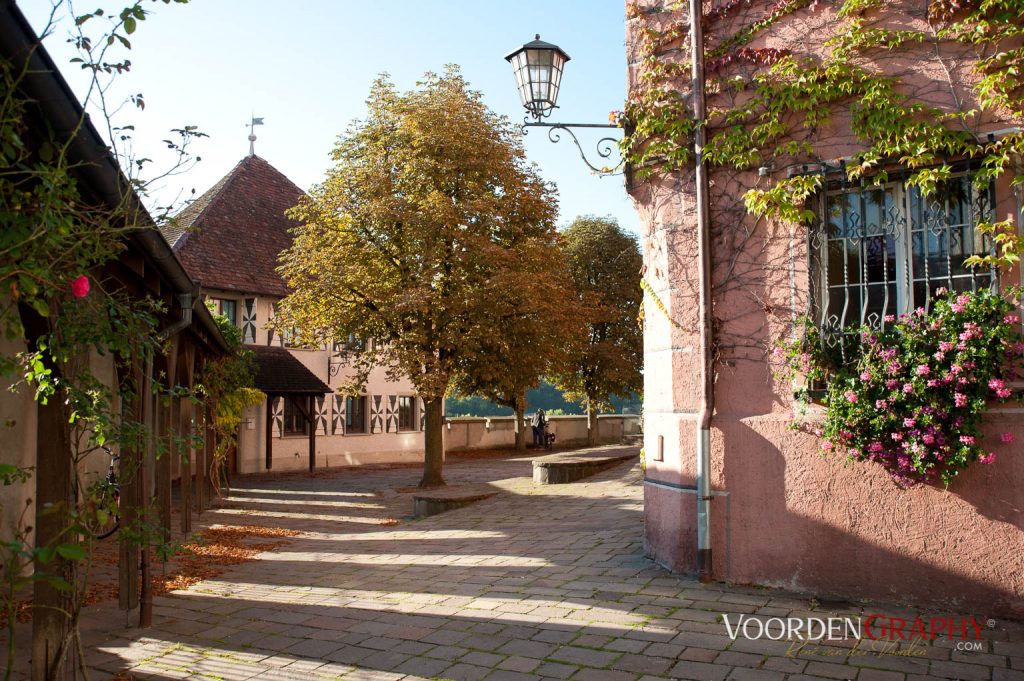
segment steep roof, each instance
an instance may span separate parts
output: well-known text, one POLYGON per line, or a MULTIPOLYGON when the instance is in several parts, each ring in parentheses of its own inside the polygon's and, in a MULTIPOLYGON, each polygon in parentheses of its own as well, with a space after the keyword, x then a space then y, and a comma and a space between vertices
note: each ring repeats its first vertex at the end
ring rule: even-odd
POLYGON ((228 174, 179 214, 173 222, 160 228, 193 279, 205 288, 278 296, 285 296, 289 291, 275 269, 280 252, 291 245, 293 236, 288 231, 297 224, 285 216, 285 212, 297 204, 304 192, 265 160, 254 154, 242 159, 228 174))
POLYGON ((251 346, 250 349, 254 351, 257 365, 257 373, 254 386, 265 393, 272 395, 321 395, 332 392, 331 388, 316 376, 285 348, 274 346, 251 346))

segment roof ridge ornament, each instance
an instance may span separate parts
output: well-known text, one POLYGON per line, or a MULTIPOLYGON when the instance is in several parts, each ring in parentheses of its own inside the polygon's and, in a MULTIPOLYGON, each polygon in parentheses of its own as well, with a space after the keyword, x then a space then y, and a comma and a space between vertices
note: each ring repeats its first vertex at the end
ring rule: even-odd
POLYGON ((256 117, 251 115, 250 129, 250 133, 248 137, 250 144, 249 156, 255 156, 254 145, 257 138, 254 133, 254 127, 258 125, 264 125, 264 117, 256 117))

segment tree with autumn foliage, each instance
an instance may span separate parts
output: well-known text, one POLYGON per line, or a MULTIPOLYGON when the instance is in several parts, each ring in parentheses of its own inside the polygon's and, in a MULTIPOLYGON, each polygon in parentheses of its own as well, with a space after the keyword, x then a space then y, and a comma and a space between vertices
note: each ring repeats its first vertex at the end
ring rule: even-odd
POLYGON ((312 345, 347 341, 350 335, 377 341, 350 358, 353 375, 342 392, 357 393, 373 366, 385 366, 390 378, 408 377, 425 403, 424 486, 443 485, 443 400, 461 371, 488 365, 508 328, 505 312, 518 309, 521 293, 546 274, 556 236, 554 224, 557 203, 554 191, 526 161, 518 132, 509 122, 490 111, 453 66, 442 75, 427 74, 414 91, 400 92, 383 76, 372 85, 366 118, 352 124, 333 150, 335 166, 290 214, 301 223, 292 247, 283 253, 280 271, 293 293, 281 302, 279 324, 293 328, 300 342, 312 345))
POLYGON ((454 384, 455 392, 462 395, 483 397, 499 405, 513 409, 516 425, 515 448, 521 451, 526 449, 525 429, 526 393, 539 385, 541 378, 566 370, 575 349, 586 335, 585 317, 575 303, 575 292, 560 243, 536 253, 538 260, 532 265, 536 274, 501 301, 497 301, 488 311, 490 316, 489 326, 499 331, 471 340, 479 346, 465 355, 454 384))
POLYGON ((567 367, 553 376, 555 384, 566 393, 568 399, 579 400, 588 410, 588 443, 596 445, 598 434, 596 416, 598 410, 610 408, 612 395, 626 396, 642 389, 643 335, 638 322, 642 293, 639 283, 642 259, 637 240, 622 230, 615 219, 582 215, 576 218, 562 233, 564 252, 578 300, 573 305, 581 310, 586 322, 585 339, 575 347, 567 367))

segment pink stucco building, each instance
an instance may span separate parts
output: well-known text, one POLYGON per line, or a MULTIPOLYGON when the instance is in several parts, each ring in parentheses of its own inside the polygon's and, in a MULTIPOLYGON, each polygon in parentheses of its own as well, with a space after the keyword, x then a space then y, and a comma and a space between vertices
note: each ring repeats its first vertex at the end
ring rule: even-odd
MULTIPOLYGON (((987 425, 997 462, 968 468, 948 489, 929 485, 900 490, 881 466, 820 454, 818 438, 789 429, 796 407, 793 384, 774 377, 768 349, 791 330, 794 317, 808 312, 824 330, 924 307, 938 286, 964 291, 991 284, 991 274, 961 267, 962 259, 989 246, 973 229, 981 218, 1011 219, 1020 225, 1021 193, 1004 177, 984 192, 970 186, 971 163, 963 158, 936 159, 953 163, 953 178, 933 200, 906 184, 899 164, 888 164, 889 181, 877 188, 844 182, 841 162, 864 148, 851 131, 851 101, 847 101, 815 130, 785 121, 791 133, 814 149, 801 160, 781 157, 744 171, 711 166, 709 191, 714 402, 710 431, 711 577, 718 580, 779 586, 851 598, 876 598, 1016 616, 1024 615, 1024 428, 1019 405, 990 408, 987 425), (823 189, 806 204, 819 216, 810 227, 751 217, 742 204, 743 191, 792 174, 824 173, 823 189), (1015 433, 1014 444, 999 444, 1001 432, 1015 433)), ((677 171, 659 170, 633 185, 632 196, 642 221, 645 278, 667 314, 648 295, 645 340, 645 544, 649 556, 676 571, 697 571, 697 433, 702 385, 698 308, 699 266, 695 179, 692 165, 677 171)), ((975 107, 975 52, 954 43, 933 41, 865 55, 857 62, 868 69, 900 76, 914 99, 950 112, 975 107)), ((666 43, 660 60, 681 65, 678 92, 689 96, 686 8, 667 1, 649 0, 626 8, 630 96, 641 93, 650 65, 642 46, 647 28, 681 29, 681 40, 666 43)), ((791 3, 799 6, 751 37, 746 49, 770 48, 800 57, 822 55, 839 22, 836 3, 791 3)), ((709 54, 738 29, 765 18, 768 3, 705 3, 705 14, 719 4, 730 8, 707 22, 709 54)), ((885 29, 931 30, 923 3, 896 2, 866 19, 885 29)), ((981 139, 996 138, 1019 125, 1012 117, 991 112, 969 121, 969 132, 981 139)), ((711 81, 731 76, 749 78, 760 66, 737 60, 731 65, 709 63, 711 81)), ((732 106, 746 95, 710 88, 708 108, 732 106)), ((998 284, 1021 283, 1020 272, 1011 271, 998 284)), ((810 421, 822 420, 821 406, 811 406, 810 421)))

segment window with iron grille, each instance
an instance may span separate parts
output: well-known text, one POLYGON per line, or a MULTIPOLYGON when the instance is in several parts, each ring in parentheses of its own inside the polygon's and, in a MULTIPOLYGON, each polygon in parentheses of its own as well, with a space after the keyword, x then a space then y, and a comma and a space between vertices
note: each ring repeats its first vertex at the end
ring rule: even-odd
POLYGON ((822 218, 817 228, 810 231, 811 283, 815 317, 825 342, 842 351, 843 359, 856 341, 856 329, 862 325, 881 328, 894 317, 921 307, 928 310, 938 288, 967 292, 996 284, 995 270, 965 267, 964 261, 968 256, 992 253, 991 239, 974 229, 979 222, 994 219, 994 197, 992 188, 977 188, 966 172, 958 173, 942 184, 935 193, 925 198, 920 189, 898 180, 879 186, 834 186, 819 196, 818 213, 822 218))

